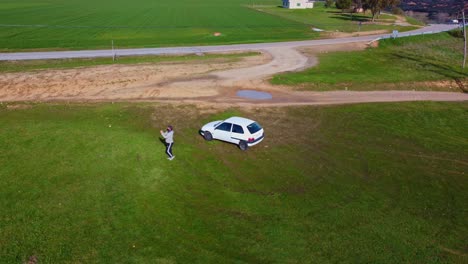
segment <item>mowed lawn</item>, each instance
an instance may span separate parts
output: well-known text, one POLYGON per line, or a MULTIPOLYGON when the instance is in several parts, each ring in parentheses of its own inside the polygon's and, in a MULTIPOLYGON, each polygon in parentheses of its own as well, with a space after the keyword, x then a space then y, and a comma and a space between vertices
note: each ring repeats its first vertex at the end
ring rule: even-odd
POLYGON ((430 90, 453 91, 457 92, 468 91, 468 69, 462 69, 463 53, 463 39, 451 33, 445 32, 440 34, 381 40, 377 47, 367 49, 362 51, 323 53, 317 55, 320 63, 315 67, 299 72, 280 74, 273 77, 271 82, 275 84, 295 85, 298 89, 323 91, 328 90, 430 90))
POLYGON ((0 105, 0 263, 22 263, 32 257, 43 263, 332 263, 340 262, 369 263, 466 263, 468 231, 468 136, 468 103, 419 103, 374 104, 322 107, 305 107, 216 110, 191 106, 174 106, 139 104, 64 104, 0 105), (244 153, 232 145, 216 141, 206 142, 196 133, 203 123, 232 115, 240 115, 257 119, 265 127, 266 139, 244 153), (175 160, 167 161, 157 132, 168 124, 175 126, 175 160))
MULTIPOLYGON (((147 47, 229 43, 257 42, 313 38, 319 35, 303 24, 262 13, 246 7, 250 0, 221 1, 217 0, 196 1, 190 0, 171 1, 153 0, 101 0, 97 1, 87 0, 46 0, 42 1, 24 0, 1 0, 0 5, 0 50, 37 49, 75 49, 110 48, 112 39, 116 47, 147 47), (214 36, 214 32, 220 32, 221 36, 214 36)), ((275 0, 258 0, 255 4, 280 4, 275 0)))

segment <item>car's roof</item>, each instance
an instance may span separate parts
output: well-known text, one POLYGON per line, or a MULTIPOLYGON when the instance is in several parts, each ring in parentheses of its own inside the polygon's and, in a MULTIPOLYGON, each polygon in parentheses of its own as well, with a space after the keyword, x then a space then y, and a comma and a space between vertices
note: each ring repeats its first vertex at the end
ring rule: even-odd
POLYGON ((241 117, 231 117, 223 121, 225 122, 234 123, 234 124, 243 125, 247 126, 255 122, 254 120, 249 119, 241 117))

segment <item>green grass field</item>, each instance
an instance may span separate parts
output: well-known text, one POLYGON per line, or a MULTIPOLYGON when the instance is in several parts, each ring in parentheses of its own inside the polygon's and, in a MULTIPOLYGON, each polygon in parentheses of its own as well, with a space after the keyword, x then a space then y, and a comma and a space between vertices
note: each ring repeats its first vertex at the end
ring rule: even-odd
MULTIPOLYGON (((305 24, 317 28, 328 31, 354 32, 363 31, 386 30, 390 32, 393 30, 406 31, 415 29, 416 27, 408 27, 389 25, 385 25, 377 23, 370 23, 372 18, 370 13, 364 14, 356 14, 344 13, 340 10, 335 8, 325 8, 323 3, 319 2, 316 2, 313 9, 304 9, 292 10, 280 8, 276 6, 263 6, 256 8, 257 10, 283 18, 292 21, 305 24)), ((392 15, 381 15, 377 22, 393 23, 397 19, 392 15)))
MULTIPOLYGON (((39 2, 30 0, 7 0, 0 3, 0 48, 4 49, 19 49, 64 48, 68 49, 109 48, 113 39, 117 47, 146 47, 203 44, 258 42, 279 40, 313 38, 316 34, 307 29, 305 25, 261 13, 242 6, 250 2, 246 0, 224 1, 211 0, 201 1, 183 0, 179 1, 141 0, 130 1, 118 0, 114 1, 106 0, 99 1, 83 0, 47 0, 39 2), (217 37, 213 36, 213 32, 220 32, 223 36, 217 37)), ((276 3, 271 0, 264 0, 259 3, 276 3)))
POLYGON ((322 15, 323 9, 319 7, 305 14, 307 21, 290 19, 283 14, 296 14, 296 11, 287 10, 277 7, 269 9, 279 12, 274 15, 257 11, 251 6, 276 6, 282 3, 278 0, 261 0, 257 1, 245 0, 222 1, 214 0, 199 1, 187 0, 166 2, 159 0, 137 0, 131 1, 117 0, 113 1, 107 0, 94 1, 90 0, 46 0, 42 1, 26 0, 2 0, 0 4, 0 51, 64 49, 110 49, 112 39, 116 47, 149 47, 195 45, 241 43, 311 39, 319 37, 318 33, 311 30, 309 19, 317 19, 317 23, 330 23, 327 29, 338 29, 349 26, 349 30, 355 27, 355 22, 344 20, 341 15, 332 16, 322 15), (214 32, 220 32, 221 36, 214 36, 214 32))
POLYGON ((318 54, 319 60, 319 65, 302 72, 280 74, 272 78, 271 83, 293 85, 304 90, 342 90, 346 87, 351 90, 429 90, 460 91, 468 89, 468 69, 463 70, 461 66, 463 58, 463 39, 455 37, 448 33, 440 33, 440 34, 382 40, 377 48, 369 48, 363 51, 341 52, 318 54), (456 85, 451 86, 428 83, 429 81, 457 80, 463 87, 456 85))
POLYGON ((468 231, 468 137, 468 103, 420 103, 372 104, 325 107, 264 108, 247 112, 237 109, 211 113, 191 106, 173 106, 134 104, 97 104, 85 105, 63 104, 0 105, 0 263, 23 263, 33 255, 41 263, 391 263, 466 263, 468 231), (220 142, 206 142, 196 133, 201 125, 210 120, 224 118, 233 114, 256 118, 266 129, 265 141, 243 153, 232 145, 220 142), (158 131, 170 123, 176 128, 175 161, 166 160, 163 146, 158 139, 158 131))

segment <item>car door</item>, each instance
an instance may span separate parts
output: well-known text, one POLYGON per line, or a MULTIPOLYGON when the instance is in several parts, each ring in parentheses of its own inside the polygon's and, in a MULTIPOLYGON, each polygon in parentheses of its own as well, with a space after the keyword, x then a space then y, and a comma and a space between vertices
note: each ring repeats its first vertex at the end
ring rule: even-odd
POLYGON ((240 125, 233 124, 231 135, 232 142, 237 144, 238 143, 242 140, 246 140, 244 130, 240 125))
POLYGON ((213 135, 214 138, 220 140, 224 141, 231 142, 231 129, 232 125, 231 123, 223 122, 215 128, 213 135))

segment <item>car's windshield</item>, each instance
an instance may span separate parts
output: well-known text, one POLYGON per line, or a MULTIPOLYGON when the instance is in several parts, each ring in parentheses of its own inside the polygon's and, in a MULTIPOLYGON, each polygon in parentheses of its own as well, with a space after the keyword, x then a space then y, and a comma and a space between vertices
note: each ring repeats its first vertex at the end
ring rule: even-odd
POLYGON ((256 122, 253 123, 247 126, 248 129, 251 134, 253 134, 257 132, 263 128, 256 122))

